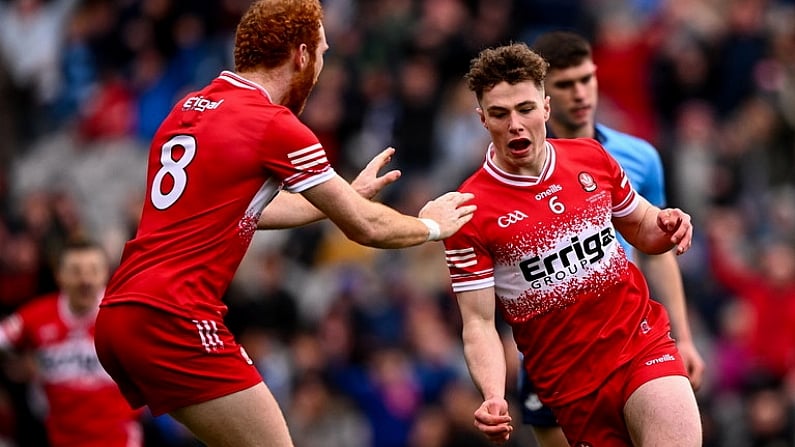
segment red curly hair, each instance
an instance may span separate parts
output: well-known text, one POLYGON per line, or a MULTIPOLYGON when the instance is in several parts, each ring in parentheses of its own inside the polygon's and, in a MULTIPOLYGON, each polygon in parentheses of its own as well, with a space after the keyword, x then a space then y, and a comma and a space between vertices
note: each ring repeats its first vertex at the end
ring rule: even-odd
POLYGON ((239 72, 251 71, 260 68, 276 68, 288 60, 291 52, 301 44, 306 44, 310 54, 314 55, 320 41, 320 27, 323 17, 322 8, 318 0, 258 0, 253 3, 241 19, 236 31, 234 53, 235 70, 239 72))

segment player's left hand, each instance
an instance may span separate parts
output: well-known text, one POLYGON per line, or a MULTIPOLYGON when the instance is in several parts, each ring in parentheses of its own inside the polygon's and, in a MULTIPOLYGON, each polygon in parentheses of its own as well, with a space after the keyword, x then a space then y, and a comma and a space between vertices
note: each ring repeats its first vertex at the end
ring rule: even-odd
POLYGON ((380 192, 383 188, 399 179, 401 175, 401 171, 397 170, 391 170, 380 176, 378 173, 390 162, 395 151, 393 147, 388 147, 375 156, 350 184, 363 198, 371 199, 380 192))
POLYGON ((665 233, 670 235, 670 240, 676 247, 676 254, 680 255, 687 251, 691 246, 693 229, 691 221, 690 215, 677 208, 671 208, 660 210, 657 215, 657 225, 665 233))

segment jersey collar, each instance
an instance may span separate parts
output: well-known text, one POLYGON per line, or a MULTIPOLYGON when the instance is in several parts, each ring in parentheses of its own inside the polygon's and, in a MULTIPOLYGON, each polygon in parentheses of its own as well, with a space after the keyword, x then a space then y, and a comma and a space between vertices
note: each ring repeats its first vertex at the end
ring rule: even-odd
POLYGON ((509 185, 523 187, 534 186, 548 179, 553 173, 556 162, 556 152, 553 145, 549 141, 545 141, 546 159, 539 176, 526 176, 509 173, 498 167, 493 161, 494 149, 493 143, 489 144, 486 157, 483 168, 487 172, 498 181, 509 185))
POLYGON ((224 70, 219 76, 219 78, 237 87, 247 89, 254 90, 258 90, 262 92, 272 104, 273 100, 265 88, 258 84, 243 77, 236 73, 226 70, 224 70))

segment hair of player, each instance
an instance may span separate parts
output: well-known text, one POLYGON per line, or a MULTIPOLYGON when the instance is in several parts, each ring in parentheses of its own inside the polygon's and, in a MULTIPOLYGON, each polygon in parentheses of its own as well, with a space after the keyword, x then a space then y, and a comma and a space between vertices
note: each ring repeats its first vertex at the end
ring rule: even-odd
POLYGON ((238 24, 235 37, 234 56, 235 70, 239 72, 251 71, 262 68, 269 69, 280 66, 288 60, 292 51, 302 44, 306 44, 310 54, 314 55, 320 41, 320 28, 323 17, 322 8, 318 0, 258 0, 251 5, 238 24))
POLYGON ((549 69, 563 69, 580 65, 584 60, 592 58, 592 49, 590 43, 582 36, 576 33, 567 31, 552 31, 539 35, 533 42, 530 47, 545 59, 549 64, 549 69))
POLYGON ((543 83, 546 75, 548 64, 543 58, 533 51, 525 43, 513 43, 511 44, 482 50, 470 63, 470 69, 464 78, 467 83, 469 89, 475 93, 479 102, 482 98, 483 93, 490 90, 496 85, 502 82, 506 82, 512 85, 531 80, 538 88, 543 90, 543 83))
POLYGON ((98 243, 88 238, 82 237, 76 237, 67 240, 59 250, 59 255, 57 258, 56 267, 59 268, 62 264, 67 254, 75 252, 90 251, 99 251, 107 260, 107 254, 104 248, 98 243))

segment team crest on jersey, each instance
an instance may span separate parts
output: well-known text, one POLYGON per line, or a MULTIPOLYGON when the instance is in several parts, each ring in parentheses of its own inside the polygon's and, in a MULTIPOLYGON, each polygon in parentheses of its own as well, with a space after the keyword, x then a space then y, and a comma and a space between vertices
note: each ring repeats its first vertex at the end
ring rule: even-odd
POLYGON ((581 185, 586 192, 591 192, 595 190, 597 186, 593 177, 588 173, 583 171, 578 174, 578 179, 581 185))

